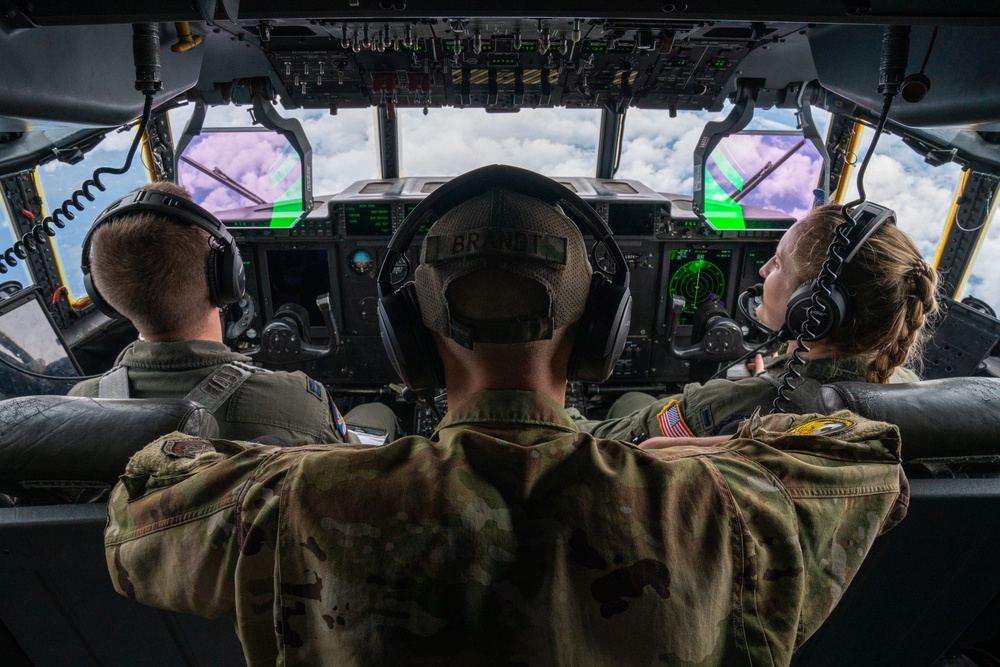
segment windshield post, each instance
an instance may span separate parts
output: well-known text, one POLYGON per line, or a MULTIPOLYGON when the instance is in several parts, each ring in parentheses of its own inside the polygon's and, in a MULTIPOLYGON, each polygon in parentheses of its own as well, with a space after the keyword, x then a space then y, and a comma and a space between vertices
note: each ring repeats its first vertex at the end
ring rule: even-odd
POLYGON ((943 236, 934 261, 934 266, 939 276, 939 290, 943 295, 956 299, 960 297, 973 266, 979 249, 992 221, 997 204, 997 194, 1000 187, 1000 177, 970 170, 964 173, 951 208, 943 236))
POLYGON ((801 85, 797 101, 796 122, 804 137, 810 141, 816 148, 822 158, 822 169, 816 187, 822 191, 822 202, 816 203, 825 203, 830 201, 830 156, 826 144, 820 136, 812 114, 812 103, 819 92, 816 82, 810 82, 801 85))
POLYGON ((623 107, 619 110, 614 110, 604 107, 602 112, 597 154, 596 178, 614 178, 618 170, 620 160, 627 107, 623 107))
POLYGON ((400 173, 398 126, 396 107, 392 103, 377 104, 377 123, 379 158, 382 179, 398 178, 400 173))

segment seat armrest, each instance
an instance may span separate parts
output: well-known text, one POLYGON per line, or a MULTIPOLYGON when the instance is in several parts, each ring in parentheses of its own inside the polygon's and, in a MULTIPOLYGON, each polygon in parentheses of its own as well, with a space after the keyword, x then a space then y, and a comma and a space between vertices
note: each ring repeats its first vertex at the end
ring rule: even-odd
POLYGON ((903 460, 981 456, 994 456, 1000 454, 1000 378, 962 377, 898 384, 875 384, 859 382, 832 383, 822 387, 817 400, 817 412, 828 414, 844 408, 867 418, 897 425, 900 429, 903 460))

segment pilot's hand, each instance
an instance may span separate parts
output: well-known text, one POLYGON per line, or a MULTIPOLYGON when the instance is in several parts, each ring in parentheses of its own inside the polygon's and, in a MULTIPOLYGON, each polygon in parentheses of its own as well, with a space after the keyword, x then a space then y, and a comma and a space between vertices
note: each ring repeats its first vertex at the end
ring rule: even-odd
POLYGON ((647 439, 637 446, 641 449, 648 450, 663 449, 671 447, 684 446, 691 446, 710 447, 731 439, 731 436, 712 436, 710 437, 655 437, 647 439))
POLYGON ((777 357, 779 353, 775 353, 766 360, 764 359, 763 355, 759 354, 756 355, 753 361, 748 363, 747 366, 750 371, 753 375, 758 375, 764 372, 769 361, 777 357))

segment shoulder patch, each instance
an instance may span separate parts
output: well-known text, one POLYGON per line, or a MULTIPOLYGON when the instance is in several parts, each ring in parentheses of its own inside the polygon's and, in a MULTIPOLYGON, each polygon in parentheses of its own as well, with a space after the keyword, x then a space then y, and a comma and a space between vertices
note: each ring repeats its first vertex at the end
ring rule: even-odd
POLYGON ((346 442, 348 429, 347 425, 336 404, 330 395, 329 402, 330 412, 337 430, 344 442, 346 442))
POLYGON ((685 422, 677 400, 672 400, 658 413, 657 418, 662 435, 668 437, 693 437, 694 433, 690 429, 685 422))
POLYGON ((216 451, 211 443, 204 440, 190 439, 180 440, 166 439, 161 446, 161 450, 168 458, 180 458, 193 459, 202 453, 216 451))
POLYGON ((800 435, 811 435, 815 436, 828 435, 845 431, 854 426, 856 422, 852 420, 844 418, 817 418, 806 422, 788 431, 788 433, 800 435))
POLYGON ((317 382, 311 378, 307 378, 307 391, 312 394, 318 399, 322 400, 322 386, 317 382))

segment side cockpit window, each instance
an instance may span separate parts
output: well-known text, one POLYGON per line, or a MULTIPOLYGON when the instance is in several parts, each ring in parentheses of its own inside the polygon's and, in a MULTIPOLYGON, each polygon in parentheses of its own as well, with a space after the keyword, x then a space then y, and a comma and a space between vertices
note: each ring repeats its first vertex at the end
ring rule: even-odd
MULTIPOLYGON (((81 253, 83 241, 91 225, 101 211, 112 202, 135 188, 150 182, 149 171, 145 164, 146 159, 141 147, 132 162, 130 170, 126 174, 102 176, 102 182, 106 187, 105 191, 91 190, 96 196, 94 202, 87 202, 85 211, 80 212, 73 209, 75 218, 54 236, 53 249, 71 303, 77 304, 86 296, 81 269, 81 253)), ((75 164, 60 162, 50 162, 37 169, 37 175, 44 202, 44 214, 49 214, 91 177, 96 168, 104 166, 119 167, 123 165, 136 130, 126 132, 112 133, 86 155, 85 159, 75 164)))

